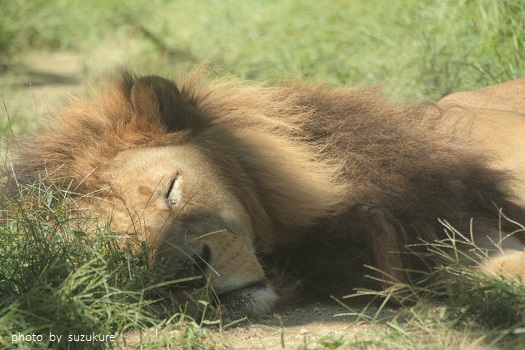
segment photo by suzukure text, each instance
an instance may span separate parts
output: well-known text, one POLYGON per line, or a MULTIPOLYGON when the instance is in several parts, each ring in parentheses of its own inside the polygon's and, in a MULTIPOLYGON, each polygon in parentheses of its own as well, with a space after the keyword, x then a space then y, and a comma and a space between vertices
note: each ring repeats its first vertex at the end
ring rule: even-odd
POLYGON ((54 334, 51 332, 49 332, 48 336, 41 334, 34 333, 26 334, 20 332, 11 335, 11 342, 13 343, 26 342, 24 343, 44 342, 48 341, 50 343, 73 342, 115 342, 115 334, 103 334, 92 332, 88 334, 69 334, 66 336, 59 334, 54 334))

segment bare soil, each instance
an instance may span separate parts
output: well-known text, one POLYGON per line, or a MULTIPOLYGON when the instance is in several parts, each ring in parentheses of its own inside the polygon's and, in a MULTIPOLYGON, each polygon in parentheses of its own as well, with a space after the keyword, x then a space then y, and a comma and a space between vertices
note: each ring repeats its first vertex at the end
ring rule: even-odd
MULTIPOLYGON (((349 310, 334 302, 329 304, 325 303, 308 303, 299 307, 288 308, 277 314, 266 316, 256 322, 248 322, 244 325, 224 330, 223 334, 224 344, 234 349, 288 349, 305 348, 309 349, 324 348, 323 342, 329 344, 359 342, 363 340, 362 335, 382 326, 373 326, 363 321, 358 321, 356 316, 348 315, 349 310)), ((378 309, 369 309, 367 315, 372 316, 378 309)))
MULTIPOLYGON (((224 318, 221 327, 204 328, 205 336, 204 343, 209 344, 210 348, 235 350, 278 349, 324 349, 339 348, 346 349, 350 347, 367 348, 366 344, 374 340, 380 332, 384 333, 389 331, 384 325, 371 323, 360 319, 355 315, 351 315, 348 309, 334 302, 330 303, 309 302, 298 306, 285 305, 276 310, 276 314, 263 316, 259 319, 235 320, 224 318)), ((147 337, 148 341, 153 343, 165 341, 166 338, 181 336, 181 332, 188 332, 184 328, 172 330, 167 334, 161 329, 153 327, 145 335, 132 331, 125 336, 125 344, 130 348, 140 343, 141 339, 147 337)), ((380 313, 380 317, 394 316, 396 309, 385 309, 380 313)), ((364 317, 372 317, 377 313, 377 308, 371 308, 363 312, 364 317)), ((363 311, 358 307, 357 312, 363 311)))

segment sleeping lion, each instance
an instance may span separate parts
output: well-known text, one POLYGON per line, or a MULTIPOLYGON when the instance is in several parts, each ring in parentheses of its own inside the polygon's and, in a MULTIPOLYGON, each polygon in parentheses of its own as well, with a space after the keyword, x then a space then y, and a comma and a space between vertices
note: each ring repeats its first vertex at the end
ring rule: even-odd
POLYGON ((476 267, 485 272, 525 279, 524 229, 513 221, 525 224, 525 79, 447 97, 436 104, 402 108, 394 105, 371 91, 313 85, 292 81, 276 86, 252 82, 214 81, 195 71, 178 83, 158 76, 136 76, 128 72, 110 80, 90 100, 75 99, 50 122, 50 127, 31 136, 22 147, 14 165, 17 185, 29 183, 50 175, 73 187, 80 205, 94 209, 99 215, 98 225, 108 225, 128 245, 148 244, 153 262, 159 265, 170 279, 197 277, 188 288, 199 289, 209 282, 226 310, 256 316, 270 311, 280 297, 271 270, 299 279, 300 289, 314 297, 349 294, 354 287, 383 288, 388 280, 409 283, 415 277, 411 271, 423 271, 431 263, 415 252, 426 250, 422 242, 433 242, 448 238, 440 219, 467 235, 472 231, 474 242, 493 256, 476 267), (87 198, 79 194, 92 194, 97 200, 87 198))

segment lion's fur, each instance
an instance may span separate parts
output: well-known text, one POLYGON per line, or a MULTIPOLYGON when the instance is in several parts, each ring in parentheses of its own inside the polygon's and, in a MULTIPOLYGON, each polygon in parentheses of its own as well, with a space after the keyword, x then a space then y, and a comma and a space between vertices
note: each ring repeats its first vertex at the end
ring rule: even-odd
MULTIPOLYGON (((152 119, 133 109, 130 100, 136 78, 125 72, 121 78, 111 80, 87 102, 76 98, 54 120, 48 131, 36 135, 24 145, 15 172, 27 183, 46 173, 52 173, 57 177, 73 177, 75 187, 79 193, 93 192, 100 185, 98 175, 122 150, 180 144, 190 142, 198 145, 245 208, 253 221, 257 254, 266 266, 278 264, 301 277, 314 293, 346 292, 357 285, 372 285, 373 281, 362 279, 367 272, 363 264, 373 265, 401 281, 408 278, 399 268, 418 269, 425 265, 415 257, 401 253, 407 245, 444 238, 444 230, 437 218, 446 220, 461 231, 469 232, 472 217, 475 231, 487 232, 489 226, 498 229, 499 209, 514 219, 525 223, 525 212, 505 190, 509 175, 490 167, 490 157, 477 150, 451 127, 443 132, 442 123, 443 113, 439 107, 427 106, 404 108, 394 106, 374 92, 305 84, 293 81, 277 86, 258 83, 209 82, 197 72, 178 85, 182 96, 178 109, 169 111, 175 120, 152 119)), ((161 90, 153 88, 140 94, 148 104, 148 94, 158 95, 161 106, 163 101, 161 90)))
POLYGON ((486 153, 491 155, 491 167, 512 172, 513 178, 511 189, 517 197, 521 205, 525 206, 525 98, 525 77, 504 83, 483 88, 479 90, 455 93, 444 98, 438 102, 438 106, 443 110, 444 119, 456 125, 456 127, 466 131, 478 149, 483 149, 486 153))

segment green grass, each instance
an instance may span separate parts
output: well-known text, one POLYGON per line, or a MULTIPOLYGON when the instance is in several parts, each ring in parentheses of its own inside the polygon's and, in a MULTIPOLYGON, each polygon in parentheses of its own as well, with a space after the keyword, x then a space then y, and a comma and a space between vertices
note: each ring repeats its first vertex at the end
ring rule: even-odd
MULTIPOLYGON (((73 51, 85 56, 83 76, 93 80, 102 65, 106 71, 116 68, 103 62, 116 55, 120 64, 133 66, 144 72, 176 74, 203 60, 213 60, 218 72, 246 79, 277 81, 284 78, 295 77, 338 85, 359 83, 385 86, 386 93, 402 101, 435 100, 454 91, 471 89, 525 76, 525 7, 520 0, 454 0, 432 1, 403 0, 395 3, 389 0, 350 1, 338 0, 326 2, 303 0, 244 1, 142 0, 127 2, 52 0, 0 0, 0 70, 10 74, 24 72, 23 57, 29 51, 73 51)), ((207 335, 208 328, 199 327, 203 322, 215 324, 215 314, 202 318, 196 313, 177 309, 168 285, 157 282, 145 256, 117 247, 111 233, 102 228, 92 235, 86 235, 75 227, 76 220, 90 219, 73 211, 66 192, 36 183, 22 194, 22 208, 11 203, 0 214, 0 347, 17 348, 46 347, 45 343, 11 343, 12 332, 47 334, 111 333, 117 336, 116 349, 123 345, 121 335, 131 330, 143 335, 140 343, 130 347, 200 349, 219 347, 207 335)), ((453 260, 436 271, 446 282, 424 291, 402 286, 391 289, 391 297, 410 296, 412 301, 385 319, 380 313, 371 318, 359 310, 355 311, 364 322, 380 327, 371 332, 357 332, 354 342, 334 336, 320 339, 313 348, 326 349, 422 349, 465 348, 469 346, 515 348, 524 343, 525 291, 523 285, 494 276, 488 278, 457 266, 453 260)), ((0 84, 0 152, 7 140, 24 133, 30 117, 9 110, 10 101, 5 101, 1 91, 12 87, 0 84)), ((428 246, 437 257, 442 256, 443 245, 428 246)), ((195 307, 205 309, 209 306, 198 302, 195 307)))
MULTIPOLYGON (((77 228, 93 220, 89 214, 78 213, 70 191, 51 187, 43 182, 22 188, 14 201, 10 199, 1 214, 0 241, 0 342, 1 348, 47 348, 50 333, 63 336, 60 348, 83 348, 85 343, 67 343, 68 335, 90 334, 114 335, 115 342, 90 342, 88 348, 120 348, 122 344, 121 334, 133 330, 144 333, 150 326, 197 327, 204 322, 211 325, 210 315, 202 315, 203 311, 210 310, 208 306, 201 303, 185 309, 171 294, 169 287, 174 285, 175 281, 159 282, 155 277, 161 272, 150 266, 147 251, 133 251, 119 247, 116 236, 111 232, 100 228, 88 235, 77 228), (20 334, 42 336, 43 341, 19 341, 20 334)), ((196 342, 198 331, 191 337, 185 333, 170 336, 170 342, 180 344, 181 348, 194 348, 192 344, 196 342)))
POLYGON ((368 84, 387 84, 386 90, 396 97, 411 99, 419 97, 434 100, 453 91, 478 87, 519 77, 525 74, 525 27, 523 23, 525 8, 520 0, 461 0, 425 1, 405 0, 396 2, 395 6, 387 0, 317 2, 296 0, 280 1, 242 1, 144 0, 118 4, 96 0, 81 2, 66 0, 42 1, 3 1, 0 34, 0 61, 10 62, 27 48, 65 49, 97 52, 107 42, 111 43, 110 51, 123 50, 122 61, 147 70, 171 72, 186 68, 197 62, 209 59, 221 64, 223 70, 250 79, 274 81, 291 76, 330 82, 337 85, 361 82, 368 84))

